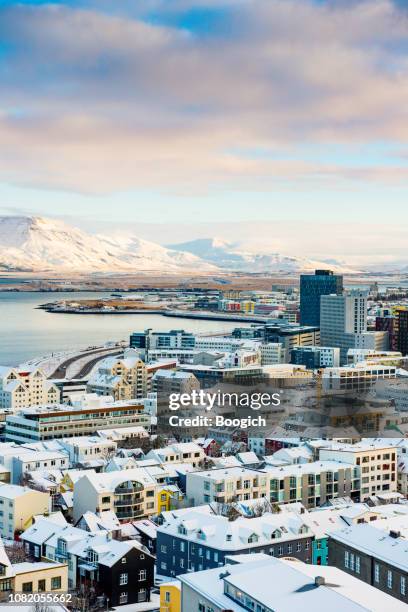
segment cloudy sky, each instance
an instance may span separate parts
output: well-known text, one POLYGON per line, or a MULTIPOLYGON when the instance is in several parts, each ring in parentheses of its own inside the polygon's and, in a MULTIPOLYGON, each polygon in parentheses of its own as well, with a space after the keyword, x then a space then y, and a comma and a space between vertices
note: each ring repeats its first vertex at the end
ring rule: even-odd
MULTIPOLYGON (((151 239, 156 232, 161 242, 167 238, 164 224, 169 224, 178 241, 187 230, 201 236, 214 228, 227 231, 229 222, 239 223, 241 233, 248 221, 271 232, 293 228, 295 246, 308 249, 318 242, 314 255, 329 245, 328 231, 357 253, 369 241, 371 251, 382 238, 381 248, 403 250, 408 220, 408 12, 403 1, 381 0, 77 0, 49 3, 0 0, 0 212, 4 214, 29 213, 64 217, 86 227, 133 226, 151 239), (313 222, 320 223, 311 243, 300 242, 306 231, 313 231, 313 222)), ((334 244, 333 255, 341 248, 334 244)))

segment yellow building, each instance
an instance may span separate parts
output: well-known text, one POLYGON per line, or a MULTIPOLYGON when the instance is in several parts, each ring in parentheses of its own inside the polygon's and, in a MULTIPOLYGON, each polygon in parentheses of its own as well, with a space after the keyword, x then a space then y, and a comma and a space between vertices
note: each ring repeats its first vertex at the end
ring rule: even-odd
POLYGON ((247 314, 253 314, 255 311, 255 302, 251 301, 242 301, 241 304, 241 312, 243 312, 247 314))
POLYGON ((38 562, 34 563, 28 562, 21 563, 13 564, 12 568, 14 573, 14 592, 32 593, 33 592, 64 592, 68 591, 68 564, 49 562, 38 562))
POLYGON ((173 581, 164 583, 160 585, 160 612, 181 612, 181 585, 179 581, 175 580, 173 581))
POLYGON ((4 484, 0 486, 0 535, 5 538, 9 539, 13 539, 16 532, 21 532, 31 524, 33 515, 38 515, 47 514, 50 510, 50 498, 49 493, 42 492, 18 485, 4 484))
POLYGON ((148 390, 148 373, 146 364, 137 356, 123 358, 109 357, 103 360, 88 382, 87 388, 88 392, 100 395, 108 395, 114 397, 115 401, 141 398, 146 397, 148 390))
POLYGON ((157 491, 157 508, 159 513, 172 510, 179 507, 178 502, 183 499, 183 495, 179 488, 175 485, 167 485, 157 491))

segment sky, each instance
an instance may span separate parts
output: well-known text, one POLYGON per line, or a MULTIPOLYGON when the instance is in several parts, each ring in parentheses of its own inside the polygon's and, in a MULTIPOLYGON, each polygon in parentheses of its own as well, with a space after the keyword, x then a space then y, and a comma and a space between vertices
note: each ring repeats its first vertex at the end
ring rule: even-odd
POLYGON ((89 230, 133 226, 143 235, 161 242, 195 238, 213 230, 223 233, 268 232, 293 230, 295 238, 290 248, 313 249, 313 241, 304 241, 306 230, 315 231, 316 253, 330 247, 328 232, 343 239, 342 247, 332 245, 333 254, 350 249, 357 252, 376 248, 374 239, 382 238, 381 248, 403 250, 401 232, 408 225, 408 11, 404 2, 383 0, 80 0, 52 2, 0 0, 0 214, 35 214, 66 219, 89 230))

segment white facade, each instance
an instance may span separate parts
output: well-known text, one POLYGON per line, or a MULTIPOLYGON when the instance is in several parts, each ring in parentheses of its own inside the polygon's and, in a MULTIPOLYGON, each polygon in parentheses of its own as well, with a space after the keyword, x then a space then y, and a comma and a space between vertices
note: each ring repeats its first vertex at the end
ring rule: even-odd
POLYGON ((0 366, 0 408, 14 411, 24 407, 41 405, 47 403, 57 403, 60 398, 60 391, 52 382, 48 380, 45 374, 38 368, 30 369, 29 367, 25 368, 11 368, 0 366))
POLYGON ((259 349, 261 354, 261 365, 271 365, 283 363, 286 361, 286 351, 282 343, 263 343, 259 345, 259 349))
POLYGON ((378 379, 396 379, 396 367, 384 365, 367 365, 364 361, 354 366, 347 366, 335 368, 326 368, 322 375, 322 387, 324 391, 336 390, 343 391, 348 391, 352 390, 361 391, 365 391, 375 384, 378 379))
POLYGON ((361 467, 361 502, 373 495, 386 491, 393 492, 397 491, 397 452, 394 447, 385 443, 376 443, 362 442, 354 444, 331 444, 330 448, 320 448, 319 455, 321 460, 331 460, 343 462, 361 467))
POLYGON ((320 325, 320 338, 322 346, 328 346, 339 347, 341 350, 341 362, 345 364, 347 356, 347 349, 356 347, 356 336, 367 332, 367 293, 359 291, 352 291, 339 295, 321 295, 320 325))

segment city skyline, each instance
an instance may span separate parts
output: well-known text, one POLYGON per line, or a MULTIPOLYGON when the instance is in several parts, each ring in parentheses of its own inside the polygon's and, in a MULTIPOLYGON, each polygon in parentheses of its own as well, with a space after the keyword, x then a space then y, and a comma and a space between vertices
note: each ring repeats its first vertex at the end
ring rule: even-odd
MULTIPOLYGON (((407 222, 407 114, 402 102, 406 96, 408 22, 403 3, 386 0, 365 1, 277 0, 176 0, 170 5, 162 0, 143 0, 137 3, 83 0, 49 4, 39 1, 14 2, 0 1, 0 46, 1 92, 0 135, 3 145, 0 157, 0 213, 61 217, 88 229, 130 224, 146 230, 142 237, 151 238, 146 224, 185 224, 196 227, 196 237, 204 237, 197 223, 270 222, 299 224, 295 241, 298 245, 303 222, 373 225, 378 233, 384 226, 384 256, 399 246, 401 229, 407 222)), ((324 246, 310 252, 307 240, 302 255, 321 255, 324 246)), ((364 244, 371 239, 358 233, 362 242, 359 254, 369 256, 364 244)), ((344 257, 339 251, 327 256, 344 257)), ((377 254, 374 239, 370 248, 377 254)))

